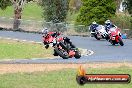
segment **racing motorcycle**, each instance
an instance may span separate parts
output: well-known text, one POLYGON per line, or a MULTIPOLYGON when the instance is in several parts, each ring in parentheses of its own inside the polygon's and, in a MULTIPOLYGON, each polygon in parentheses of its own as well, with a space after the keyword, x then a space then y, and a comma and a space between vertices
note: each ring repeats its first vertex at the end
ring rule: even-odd
POLYGON ((52 45, 54 46, 52 46, 54 49, 54 56, 59 56, 63 58, 64 59, 66 59, 74 57, 77 59, 79 59, 81 56, 81 54, 79 50, 77 49, 79 48, 74 47, 76 46, 72 44, 71 40, 67 37, 63 37, 57 38, 60 34, 51 34, 53 33, 49 34, 49 33, 45 36, 43 36, 43 40, 46 50, 49 46, 49 44, 54 43, 52 45))
POLYGON ((109 37, 110 37, 109 41, 112 45, 119 44, 122 46, 124 45, 121 35, 120 30, 118 27, 112 27, 114 28, 110 28, 108 34, 109 32, 109 37))
POLYGON ((99 25, 94 32, 92 31, 91 30, 91 35, 93 35, 97 40, 104 39, 108 40, 108 33, 106 31, 104 26, 103 25, 99 25))

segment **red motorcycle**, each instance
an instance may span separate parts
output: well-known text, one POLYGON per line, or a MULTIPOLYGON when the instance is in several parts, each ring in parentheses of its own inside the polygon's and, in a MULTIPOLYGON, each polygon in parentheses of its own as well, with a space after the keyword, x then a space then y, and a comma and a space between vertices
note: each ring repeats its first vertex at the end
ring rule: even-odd
POLYGON ((56 38, 60 35, 60 34, 53 32, 48 33, 46 36, 43 36, 43 40, 46 50, 49 46, 49 44, 53 43, 54 52, 54 56, 58 56, 58 55, 64 59, 66 59, 74 57, 77 59, 79 59, 81 56, 81 54, 79 50, 77 50, 79 49, 74 46, 76 45, 73 45, 69 38, 65 37, 56 38))
POLYGON ((109 32, 110 40, 109 41, 112 45, 119 44, 122 46, 124 45, 123 41, 121 37, 120 29, 116 27, 112 27, 114 28, 110 28, 108 34, 109 32))

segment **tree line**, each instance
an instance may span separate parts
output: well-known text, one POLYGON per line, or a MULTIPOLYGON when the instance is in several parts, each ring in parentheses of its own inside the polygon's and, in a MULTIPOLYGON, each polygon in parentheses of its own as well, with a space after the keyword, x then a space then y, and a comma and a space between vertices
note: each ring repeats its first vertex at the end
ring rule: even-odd
MULTIPOLYGON (((14 8, 14 22, 13 29, 18 29, 20 24, 21 14, 23 10, 25 4, 31 1, 40 1, 40 5, 42 6, 43 10, 43 16, 47 22, 52 21, 53 23, 57 23, 64 22, 66 21, 66 17, 69 10, 75 10, 73 11, 79 10, 79 15, 77 16, 76 23, 78 24, 89 25, 92 21, 96 21, 100 23, 103 23, 105 20, 110 18, 115 15, 117 6, 116 1, 118 0, 0 0, 0 7, 2 10, 6 9, 7 6, 11 6, 11 4, 14 8)), ((130 12, 128 13, 132 14, 132 0, 125 0, 127 3, 127 7, 126 9, 130 12)))

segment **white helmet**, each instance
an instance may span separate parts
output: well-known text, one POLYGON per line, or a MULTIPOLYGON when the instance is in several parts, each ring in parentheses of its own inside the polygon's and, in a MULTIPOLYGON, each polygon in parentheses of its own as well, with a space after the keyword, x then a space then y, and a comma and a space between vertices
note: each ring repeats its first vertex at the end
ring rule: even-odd
POLYGON ((42 31, 43 34, 47 34, 49 32, 48 29, 49 28, 44 28, 42 31))
POLYGON ((98 24, 95 22, 95 21, 91 23, 93 24, 98 24))
POLYGON ((106 20, 105 23, 106 24, 110 24, 112 22, 110 20, 106 20))

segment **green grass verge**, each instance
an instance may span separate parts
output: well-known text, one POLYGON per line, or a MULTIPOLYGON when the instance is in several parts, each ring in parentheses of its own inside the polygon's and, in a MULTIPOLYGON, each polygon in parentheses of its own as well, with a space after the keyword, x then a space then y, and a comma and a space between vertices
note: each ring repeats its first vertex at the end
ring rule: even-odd
MULTIPOLYGON (((83 86, 78 85, 75 79, 76 79, 77 70, 73 69, 66 69, 64 70, 57 71, 45 72, 41 72, 25 73, 18 73, 6 74, 0 75, 0 88, 132 88, 132 83, 128 84, 87 84, 83 86)), ((88 73, 92 73, 96 74, 100 73, 113 74, 111 73, 115 74, 119 74, 118 73, 120 74, 125 73, 123 74, 128 74, 132 75, 132 68, 125 67, 121 67, 119 68, 108 68, 106 69, 102 68, 104 69, 99 68, 93 69, 91 68, 87 69, 88 73)))
POLYGON ((25 42, 20 42, 9 40, 4 40, 0 39, 0 59, 23 59, 38 58, 44 58, 53 57, 52 53, 53 53, 52 49, 51 48, 47 49, 44 48, 43 45, 33 43, 25 42))
MULTIPOLYGON (((26 4, 24 7, 24 9, 22 13, 22 19, 31 20, 42 20, 42 12, 43 10, 41 6, 36 3, 28 3, 30 4, 26 4)), ((14 12, 13 14, 14 10, 13 12, 14 9, 13 6, 8 6, 5 10, 1 10, 0 8, 0 16, 3 17, 14 17, 14 12)))
MULTIPOLYGON (((43 14, 43 8, 41 6, 34 2, 30 3, 29 3, 25 5, 22 13, 22 19, 27 20, 43 20, 42 16, 43 14)), ((8 6, 5 10, 1 10, 0 8, 0 17, 8 17, 6 18, 14 17, 14 12, 13 14, 14 10, 13 12, 14 9, 13 6, 8 6)), ((74 23, 76 20, 76 18, 78 14, 78 12, 72 12, 74 13, 68 12, 67 17, 67 19, 66 20, 71 23, 74 23)))

